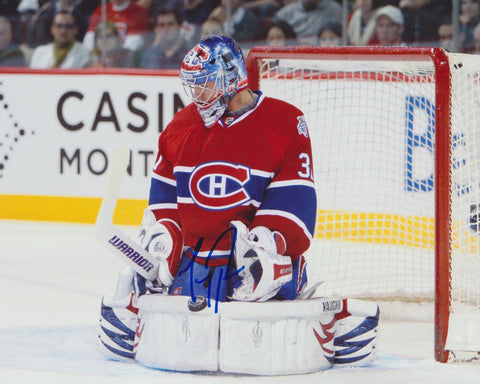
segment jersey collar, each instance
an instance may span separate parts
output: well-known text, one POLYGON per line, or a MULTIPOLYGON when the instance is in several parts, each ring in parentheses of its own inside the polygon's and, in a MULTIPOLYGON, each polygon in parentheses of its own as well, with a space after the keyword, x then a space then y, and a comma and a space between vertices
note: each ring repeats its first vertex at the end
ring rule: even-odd
POLYGON ((265 97, 261 91, 255 90, 257 91, 252 91, 257 95, 254 106, 250 108, 246 112, 231 116, 222 116, 222 118, 218 120, 218 123, 224 128, 228 128, 241 121, 251 114, 252 112, 256 110, 261 103, 265 97))

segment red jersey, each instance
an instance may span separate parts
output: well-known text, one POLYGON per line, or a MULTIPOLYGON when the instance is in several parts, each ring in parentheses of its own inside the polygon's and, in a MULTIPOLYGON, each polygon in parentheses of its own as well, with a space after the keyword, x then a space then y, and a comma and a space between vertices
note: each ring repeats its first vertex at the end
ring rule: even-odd
POLYGON ((222 118, 210 128, 206 128, 194 104, 189 105, 176 114, 159 139, 158 153, 152 176, 149 206, 158 219, 169 218, 177 222, 182 229, 185 245, 199 251, 195 258, 209 258, 209 265, 220 265, 226 263, 230 254, 230 235, 226 233, 232 220, 240 220, 250 227, 263 226, 280 232, 286 239, 288 255, 294 260, 306 251, 313 236, 316 216, 316 197, 313 180, 311 146, 307 127, 302 111, 283 101, 266 97, 258 91, 259 96, 255 108, 237 117, 222 118))
MULTIPOLYGON (((150 30, 152 25, 152 21, 148 12, 145 8, 132 1, 125 9, 118 10, 114 8, 114 4, 110 2, 106 4, 106 20, 114 23, 123 41, 127 35, 131 35, 144 34, 150 30)), ((102 10, 101 6, 96 8, 90 18, 88 32, 95 32, 96 27, 102 21, 102 10)))

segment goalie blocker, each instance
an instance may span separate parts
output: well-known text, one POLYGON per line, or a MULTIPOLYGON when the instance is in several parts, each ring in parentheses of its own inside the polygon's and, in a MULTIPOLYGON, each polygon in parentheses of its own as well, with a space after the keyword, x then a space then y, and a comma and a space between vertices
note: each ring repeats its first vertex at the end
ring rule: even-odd
POLYGON ((100 332, 100 350, 109 358, 120 360, 130 357, 146 367, 178 371, 216 371, 262 375, 300 374, 325 370, 334 365, 362 366, 367 364, 374 358, 379 314, 378 306, 374 303, 359 300, 318 298, 306 300, 256 302, 228 302, 216 303, 203 297, 197 297, 194 302, 189 296, 166 296, 158 294, 143 295, 137 300, 138 311, 137 322, 132 321, 132 308, 127 306, 122 308, 109 307, 102 309, 103 322, 109 325, 110 333, 100 332), (112 339, 112 328, 118 330, 112 339), (115 326, 111 324, 113 317, 115 326))

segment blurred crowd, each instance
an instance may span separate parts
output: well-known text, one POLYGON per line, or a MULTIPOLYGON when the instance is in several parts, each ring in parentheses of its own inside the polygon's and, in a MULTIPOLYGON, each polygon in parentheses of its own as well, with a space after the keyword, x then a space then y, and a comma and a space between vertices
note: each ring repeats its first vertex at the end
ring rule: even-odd
MULTIPOLYGON (((211 34, 225 34, 238 41, 245 51, 256 44, 337 46, 342 45, 368 46, 372 45, 391 46, 437 46, 453 50, 452 0, 349 0, 347 4, 346 36, 342 32, 342 15, 346 14, 341 0, 108 0, 102 9, 102 0, 0 0, 0 66, 22 66, 34 68, 77 68, 92 67, 178 69, 186 52, 202 38, 211 34)), ((480 53, 480 0, 460 0, 459 30, 461 52, 480 53)))

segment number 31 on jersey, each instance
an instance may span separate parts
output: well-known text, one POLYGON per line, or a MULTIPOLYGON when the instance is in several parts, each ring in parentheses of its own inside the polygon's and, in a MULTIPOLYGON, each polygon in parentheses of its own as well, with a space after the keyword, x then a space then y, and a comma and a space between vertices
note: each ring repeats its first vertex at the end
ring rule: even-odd
POLYGON ((313 181, 313 176, 311 168, 311 160, 310 156, 306 153, 302 153, 299 155, 299 159, 303 162, 301 162, 301 166, 302 170, 298 172, 298 174, 301 178, 312 179, 313 181))

